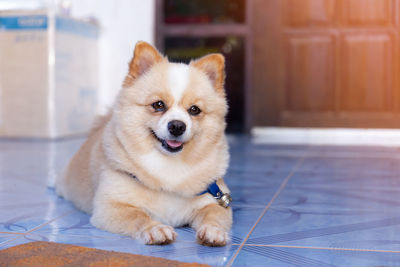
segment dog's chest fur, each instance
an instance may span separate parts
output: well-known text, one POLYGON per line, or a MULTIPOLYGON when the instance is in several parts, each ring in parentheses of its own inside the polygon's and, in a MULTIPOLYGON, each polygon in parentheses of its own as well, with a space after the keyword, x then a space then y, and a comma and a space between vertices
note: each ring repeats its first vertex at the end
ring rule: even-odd
POLYGON ((150 153, 143 155, 139 156, 138 159, 143 167, 148 171, 151 175, 159 178, 163 184, 167 184, 171 187, 176 187, 186 179, 193 171, 194 166, 190 166, 181 160, 177 164, 176 160, 173 162, 155 150, 150 153))

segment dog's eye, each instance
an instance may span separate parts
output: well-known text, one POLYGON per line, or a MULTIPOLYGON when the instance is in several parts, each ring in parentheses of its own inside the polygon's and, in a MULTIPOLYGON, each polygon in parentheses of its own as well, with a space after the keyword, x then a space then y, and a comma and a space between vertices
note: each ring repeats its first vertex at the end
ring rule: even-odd
POLYGON ((156 101, 158 102, 154 102, 152 105, 152 107, 153 107, 155 111, 160 112, 165 111, 166 109, 166 107, 163 101, 156 101))
POLYGON ((200 108, 195 105, 194 105, 190 107, 188 111, 190 115, 195 116, 201 113, 201 112, 200 108))

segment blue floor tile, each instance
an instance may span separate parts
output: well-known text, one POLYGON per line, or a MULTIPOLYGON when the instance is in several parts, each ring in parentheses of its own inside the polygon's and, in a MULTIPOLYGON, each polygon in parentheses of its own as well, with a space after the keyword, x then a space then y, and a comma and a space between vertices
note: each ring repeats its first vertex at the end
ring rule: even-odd
POLYGON ((23 236, 24 235, 18 234, 2 233, 0 233, 0 250, 2 246, 6 246, 6 244, 23 236))
POLYGON ((230 171, 227 175, 228 178, 226 182, 229 187, 234 198, 234 205, 246 205, 259 206, 264 207, 269 201, 278 189, 281 184, 284 180, 289 174, 289 171, 276 172, 272 171, 257 172, 253 171, 230 171))
POLYGON ((0 249, 39 240, 72 244, 102 249, 148 255, 189 262, 205 263, 214 266, 226 266, 231 262, 235 266, 400 266, 400 239, 397 234, 400 230, 400 178, 400 150, 396 148, 362 147, 295 146, 263 145, 246 136, 233 135, 228 138, 231 146, 231 163, 225 179, 230 188, 234 201, 232 206, 234 219, 229 245, 221 248, 208 248, 196 243, 194 230, 188 227, 176 229, 178 236, 176 243, 165 246, 147 246, 130 238, 97 229, 90 224, 88 215, 78 210, 70 203, 57 196, 53 190, 47 187, 48 182, 60 171, 83 142, 83 138, 57 141, 0 140, 0 249))
POLYGON ((1 184, 0 205, 0 232, 17 232, 22 233, 27 232, 48 222, 75 211, 75 209, 71 203, 65 201, 55 195, 53 190, 48 189, 45 185, 40 186, 33 183, 20 180, 2 179, 0 183, 1 184))
POLYGON ((299 248, 266 247, 258 246, 245 246, 235 260, 232 266, 266 266, 287 267, 291 266, 308 267, 349 266, 400 266, 400 253, 395 253, 364 251, 330 250, 299 248))
POLYGON ((303 172, 304 168, 299 167, 299 172, 295 173, 284 189, 257 226, 248 240, 248 244, 270 244, 346 248, 378 249, 389 250, 400 250, 399 240, 396 234, 400 229, 400 201, 397 197, 400 193, 399 181, 396 175, 388 174, 384 164, 379 163, 371 166, 366 165, 366 169, 372 168, 373 173, 362 174, 346 173, 346 170, 352 170, 352 167, 345 168, 333 174, 303 172), (382 175, 376 173, 381 171, 382 175))
POLYGON ((323 156, 315 157, 307 157, 302 165, 298 171, 301 172, 306 172, 326 174, 356 174, 360 175, 381 174, 400 173, 400 158, 393 158, 389 156, 385 158, 361 157, 348 157, 350 156, 336 157, 323 156))

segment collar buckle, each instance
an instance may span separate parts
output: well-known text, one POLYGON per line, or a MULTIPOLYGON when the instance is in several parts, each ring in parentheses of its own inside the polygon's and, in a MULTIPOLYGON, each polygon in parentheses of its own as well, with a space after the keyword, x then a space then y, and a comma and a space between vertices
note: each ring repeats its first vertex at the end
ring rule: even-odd
POLYGON ((232 201, 232 197, 228 193, 224 193, 219 197, 215 197, 217 200, 219 204, 220 205, 225 208, 228 208, 230 205, 232 201))

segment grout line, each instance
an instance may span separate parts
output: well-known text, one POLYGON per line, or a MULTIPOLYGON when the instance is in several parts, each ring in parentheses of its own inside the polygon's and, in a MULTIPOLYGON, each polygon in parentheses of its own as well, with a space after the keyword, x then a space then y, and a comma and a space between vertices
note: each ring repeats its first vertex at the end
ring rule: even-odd
POLYGON ((16 240, 20 239, 24 237, 24 235, 19 235, 21 236, 18 236, 12 239, 4 241, 5 242, 0 243, 0 250, 2 246, 3 248, 5 244, 6 246, 6 244, 16 240))
POLYGON ((77 212, 76 210, 73 210, 69 211, 50 220, 33 228, 25 233, 23 234, 28 234, 33 232, 59 219, 72 214, 77 212))
POLYGON ((4 234, 19 235, 23 235, 26 233, 16 232, 0 232, 0 234, 4 234))
POLYGON ((72 210, 70 211, 65 213, 50 220, 44 223, 39 225, 40 226, 35 227, 28 231, 24 233, 16 233, 4 232, 0 232, 0 233, 13 234, 19 235, 15 238, 11 239, 4 242, 0 243, 0 247, 2 247, 6 244, 8 243, 24 237, 28 234, 33 232, 53 222, 54 221, 64 217, 72 214, 76 212, 76 210, 72 210))
POLYGON ((304 246, 284 245, 258 244, 246 244, 245 246, 265 247, 287 248, 297 248, 306 249, 325 250, 344 251, 349 251, 368 252, 372 252, 391 253, 400 253, 400 251, 396 250, 385 250, 367 249, 347 248, 326 247, 322 247, 304 246))
POLYGON ((298 161, 291 171, 284 180, 272 198, 261 213, 259 217, 246 236, 235 253, 231 258, 227 265, 228 267, 231 266, 238 255, 240 251, 243 247, 259 222, 265 214, 275 200, 285 187, 289 181, 290 179, 299 167, 301 166, 305 159, 305 155, 303 155, 298 161))

